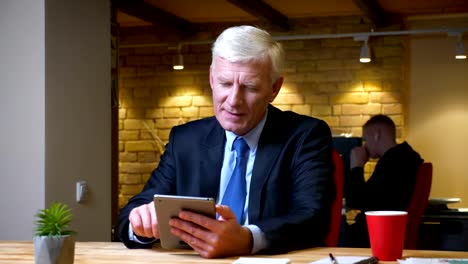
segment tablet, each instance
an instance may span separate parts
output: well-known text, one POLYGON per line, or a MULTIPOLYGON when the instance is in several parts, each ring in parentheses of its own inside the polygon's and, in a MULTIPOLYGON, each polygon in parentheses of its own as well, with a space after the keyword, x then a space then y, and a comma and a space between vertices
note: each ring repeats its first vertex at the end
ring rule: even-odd
POLYGON ((158 228, 159 230, 161 247, 169 249, 176 248, 190 248, 187 244, 178 237, 172 234, 170 230, 169 220, 174 217, 178 217, 178 213, 183 210, 196 212, 214 218, 216 217, 215 204, 215 200, 212 198, 184 196, 164 195, 154 194, 154 202, 158 224, 158 228))

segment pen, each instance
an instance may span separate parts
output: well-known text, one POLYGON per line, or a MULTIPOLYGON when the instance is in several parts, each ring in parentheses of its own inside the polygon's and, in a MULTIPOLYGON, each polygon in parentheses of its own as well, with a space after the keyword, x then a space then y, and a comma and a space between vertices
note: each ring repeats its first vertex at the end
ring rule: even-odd
POLYGON ((337 260, 335 258, 332 253, 329 253, 330 261, 331 259, 331 264, 338 264, 337 260))
POLYGON ((378 262, 378 258, 374 257, 372 257, 362 260, 359 261, 352 264, 377 264, 378 262))

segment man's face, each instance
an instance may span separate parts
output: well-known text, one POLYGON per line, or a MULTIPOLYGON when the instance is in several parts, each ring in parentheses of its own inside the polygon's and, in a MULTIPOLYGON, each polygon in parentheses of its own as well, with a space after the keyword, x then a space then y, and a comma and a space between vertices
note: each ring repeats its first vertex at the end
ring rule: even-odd
POLYGON ((260 62, 232 63, 218 56, 215 60, 215 66, 210 68, 210 82, 212 90, 215 116, 223 128, 238 135, 244 135, 256 126, 264 116, 269 103, 273 101, 280 89, 282 84, 282 77, 277 80, 274 84, 271 84, 271 64, 269 61, 265 62, 260 62))

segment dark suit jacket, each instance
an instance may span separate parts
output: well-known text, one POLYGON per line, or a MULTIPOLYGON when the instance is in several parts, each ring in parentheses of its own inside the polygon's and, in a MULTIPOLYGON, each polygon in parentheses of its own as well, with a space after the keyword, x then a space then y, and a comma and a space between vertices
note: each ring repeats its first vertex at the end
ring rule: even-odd
MULTIPOLYGON (((300 115, 288 111, 284 112, 270 105, 266 122, 260 137, 250 185, 249 212, 249 223, 256 225, 264 232, 269 242, 269 246, 263 253, 277 253, 302 248, 322 245, 328 228, 331 203, 334 196, 331 132, 325 122, 314 118, 300 115)), ((121 211, 117 230, 119 237, 129 248, 146 246, 128 240, 129 213, 134 207, 151 202, 154 194, 172 194, 218 198, 220 178, 225 141, 225 132, 214 116, 188 123, 172 128, 167 146, 158 166, 153 172, 142 192, 133 197, 121 211)))

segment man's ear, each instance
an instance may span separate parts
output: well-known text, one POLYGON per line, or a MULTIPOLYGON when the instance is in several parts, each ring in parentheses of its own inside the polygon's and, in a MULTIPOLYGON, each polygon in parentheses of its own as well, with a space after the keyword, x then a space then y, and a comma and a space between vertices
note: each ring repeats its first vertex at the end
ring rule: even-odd
POLYGON ((212 74, 213 69, 212 65, 210 65, 209 72, 209 77, 211 89, 213 89, 214 82, 213 81, 213 72, 212 74))
POLYGON ((282 86, 284 79, 284 78, 285 77, 281 76, 273 83, 272 88, 272 92, 270 100, 270 103, 274 101, 274 100, 278 94, 282 86))

